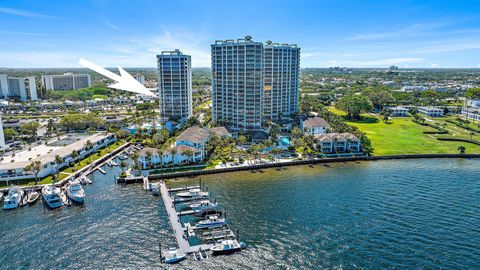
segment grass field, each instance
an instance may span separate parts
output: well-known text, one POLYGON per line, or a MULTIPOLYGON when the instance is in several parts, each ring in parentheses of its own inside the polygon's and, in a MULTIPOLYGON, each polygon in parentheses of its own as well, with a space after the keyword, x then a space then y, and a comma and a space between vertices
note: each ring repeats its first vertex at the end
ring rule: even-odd
MULTIPOLYGON (((347 122, 357 127, 362 131, 365 132, 372 142, 374 148, 373 155, 387 155, 410 154, 433 154, 458 153, 458 147, 461 145, 466 146, 466 153, 480 153, 480 146, 465 142, 440 141, 436 139, 437 136, 455 138, 470 139, 470 131, 466 131, 446 122, 446 118, 427 118, 427 121, 432 121, 442 123, 446 123, 446 128, 450 133, 444 135, 428 134, 424 134, 423 131, 435 131, 433 128, 417 124, 413 122, 411 117, 393 118, 387 124, 380 120, 376 121, 372 116, 363 115, 363 120, 359 122, 347 122)), ((339 115, 345 115, 344 112, 330 107, 329 110, 339 115)), ((473 135, 474 140, 480 141, 480 134, 473 135)))

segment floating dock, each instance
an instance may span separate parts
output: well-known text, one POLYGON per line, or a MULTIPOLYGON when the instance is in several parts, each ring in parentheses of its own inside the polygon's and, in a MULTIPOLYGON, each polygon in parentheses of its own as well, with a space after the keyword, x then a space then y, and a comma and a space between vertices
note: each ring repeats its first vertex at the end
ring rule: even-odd
POLYGON ((196 252, 208 250, 214 245, 212 244, 207 244, 197 245, 191 246, 188 240, 188 237, 185 233, 184 229, 181 224, 180 217, 177 213, 174 201, 164 181, 160 181, 160 192, 171 224, 177 241, 178 247, 180 251, 186 254, 190 254, 196 252))

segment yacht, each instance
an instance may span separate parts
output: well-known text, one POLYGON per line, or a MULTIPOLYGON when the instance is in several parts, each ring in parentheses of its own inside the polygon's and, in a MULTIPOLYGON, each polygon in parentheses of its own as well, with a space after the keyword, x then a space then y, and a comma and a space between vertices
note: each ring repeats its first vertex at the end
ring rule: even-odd
POLYGON ((75 181, 69 182, 66 186, 66 192, 68 197, 74 202, 79 203, 83 203, 84 201, 85 194, 83 189, 82 186, 78 180, 73 180, 75 181))
POLYGON ((57 187, 53 185, 47 185, 42 188, 42 200, 46 203, 48 207, 52 209, 57 208, 63 205, 62 201, 60 197, 60 189, 57 187))
POLYGON ((3 209, 12 209, 16 208, 20 205, 22 201, 22 197, 24 196, 24 191, 21 189, 17 187, 11 187, 9 191, 7 196, 5 197, 4 202, 3 209))
POLYGON ((2 201, 4 196, 3 192, 0 192, 0 203, 2 201))
POLYGON ((174 246, 173 248, 171 248, 166 252, 162 258, 163 262, 169 264, 173 264, 181 261, 186 258, 186 254, 182 253, 179 249, 178 251, 174 246))
POLYGON ((236 240, 225 240, 218 244, 217 244, 210 248, 211 252, 212 250, 213 255, 225 255, 233 253, 239 251, 247 246, 245 244, 241 242, 240 243, 236 240))
POLYGON ((218 204, 216 203, 212 203, 208 200, 203 200, 189 205, 188 206, 188 207, 195 211, 210 210, 215 210, 218 208, 218 204))
POLYGON ((186 192, 182 192, 175 194, 179 197, 191 198, 194 197, 208 197, 208 192, 204 192, 200 190, 202 189, 191 189, 186 192))
POLYGON ((208 216, 207 219, 199 221, 196 225, 197 228, 216 228, 221 227, 227 224, 226 219, 224 218, 220 218, 216 215, 210 215, 212 216, 208 216))

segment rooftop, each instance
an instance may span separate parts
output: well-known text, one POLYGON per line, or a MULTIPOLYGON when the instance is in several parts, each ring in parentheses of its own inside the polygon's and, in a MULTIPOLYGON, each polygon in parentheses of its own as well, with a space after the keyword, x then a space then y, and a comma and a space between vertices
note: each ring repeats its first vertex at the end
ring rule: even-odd
POLYGON ((31 151, 27 150, 20 152, 16 153, 15 156, 4 156, 4 160, 0 162, 0 169, 10 169, 23 168, 29 164, 33 161, 39 160, 44 164, 54 161, 57 155, 63 158, 69 155, 74 151, 79 151, 83 149, 87 141, 89 141, 93 144, 101 140, 110 136, 112 134, 98 133, 93 135, 92 135, 76 141, 68 145, 64 146, 58 146, 48 145, 42 144, 31 148, 31 151), (11 160, 16 160, 12 163, 11 160))
POLYGON ((306 119, 303 123, 304 127, 311 128, 322 127, 329 128, 330 126, 323 118, 317 117, 312 117, 314 118, 310 118, 306 119))
POLYGON ((201 128, 197 126, 194 126, 190 127, 184 131, 177 137, 176 141, 187 141, 195 143, 205 143, 208 139, 210 137, 210 133, 207 129, 201 128))

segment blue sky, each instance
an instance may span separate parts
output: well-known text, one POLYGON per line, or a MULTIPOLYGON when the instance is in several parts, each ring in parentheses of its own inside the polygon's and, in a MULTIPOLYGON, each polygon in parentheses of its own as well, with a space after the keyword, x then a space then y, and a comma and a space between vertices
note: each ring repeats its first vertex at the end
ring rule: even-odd
POLYGON ((152 67, 156 65, 155 55, 161 51, 178 48, 191 55, 194 67, 210 67, 210 44, 219 39, 231 39, 251 35, 257 41, 271 40, 276 42, 297 43, 301 48, 301 67, 314 67, 346 66, 351 67, 386 67, 393 65, 404 67, 480 67, 480 3, 476 1, 406 1, 399 0, 381 1, 360 0, 274 1, 227 1, 165 1, 157 0, 113 1, 105 0, 76 1, 0 0, 0 67, 79 67, 78 60, 81 56, 102 66, 152 67))

